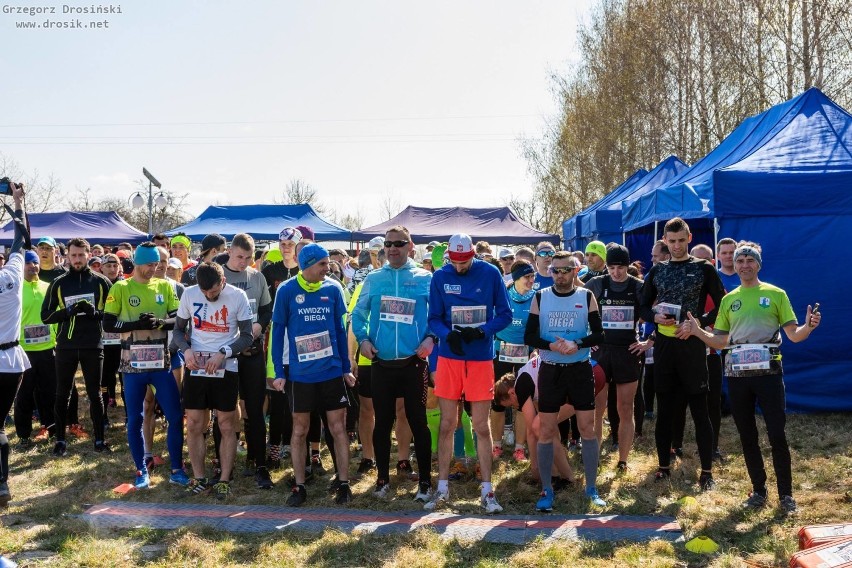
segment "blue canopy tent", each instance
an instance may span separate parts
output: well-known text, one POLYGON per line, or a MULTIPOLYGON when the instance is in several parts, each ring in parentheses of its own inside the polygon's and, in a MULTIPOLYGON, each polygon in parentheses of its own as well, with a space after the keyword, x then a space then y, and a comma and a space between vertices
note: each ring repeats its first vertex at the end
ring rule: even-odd
MULTIPOLYGON (((73 238, 84 238, 91 244, 101 244, 114 245, 125 241, 135 245, 148 240, 148 235, 130 225, 114 211, 103 211, 81 212, 66 211, 47 213, 32 213, 27 215, 34 244, 40 237, 49 236, 60 242, 66 242, 73 238)), ((11 220, 0 231, 0 243, 10 247, 15 234, 11 220)))
POLYGON ((217 233, 229 240, 237 233, 248 233, 256 240, 268 240, 277 241, 281 230, 285 227, 301 225, 309 227, 313 230, 317 241, 351 241, 351 231, 322 219, 308 203, 294 205, 260 205, 210 206, 191 222, 167 231, 168 236, 180 232, 185 233, 191 240, 200 241, 208 234, 217 233))
POLYGON ((567 250, 583 250, 588 243, 595 239, 589 238, 591 234, 588 228, 589 218, 592 213, 613 195, 622 195, 631 187, 644 177, 649 172, 643 168, 640 168, 618 186, 600 200, 563 222, 563 247, 567 250))
POLYGON ((763 245, 761 279, 786 289, 799 320, 803 322, 807 305, 819 302, 827 316, 811 341, 797 344, 784 340, 784 365, 788 408, 797 411, 852 411, 852 352, 848 347, 847 321, 852 321, 852 306, 839 291, 839 287, 852 280, 852 264, 837 259, 839 240, 852 232, 852 116, 814 87, 795 98, 744 121, 719 146, 676 179, 624 208, 624 229, 630 231, 678 216, 688 220, 714 224, 717 236, 751 240, 763 245))

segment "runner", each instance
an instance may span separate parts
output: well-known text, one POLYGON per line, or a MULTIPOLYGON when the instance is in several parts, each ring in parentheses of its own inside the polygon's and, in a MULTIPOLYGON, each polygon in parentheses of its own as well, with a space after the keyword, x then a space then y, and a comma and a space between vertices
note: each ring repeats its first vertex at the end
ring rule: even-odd
POLYGON ((540 440, 537 447, 539 472, 542 480, 542 493, 536 507, 541 511, 552 510, 554 494, 551 479, 555 448, 552 440, 557 436, 558 412, 566 401, 575 407, 578 426, 582 437, 582 453, 585 476, 585 492, 593 506, 604 507, 607 503, 599 497, 596 482, 599 454, 599 441, 595 429, 595 387, 593 370, 590 361, 590 348, 601 343, 604 338, 601 318, 595 298, 588 289, 576 287, 574 279, 579 266, 576 259, 567 251, 559 251, 554 257, 550 268, 554 278, 554 286, 537 292, 531 306, 525 334, 525 344, 537 349, 543 363, 539 373, 539 402, 540 440))
POLYGON ((50 283, 58 277, 68 271, 56 262, 57 252, 57 245, 55 241, 52 237, 46 236, 40 239, 37 244, 37 250, 39 257, 40 270, 39 275, 39 279, 45 282, 50 283))
POLYGON ((301 270, 297 276, 281 285, 276 294, 272 320, 272 356, 276 377, 272 385, 281 392, 286 386, 293 417, 293 432, 291 440, 291 454, 294 468, 295 484, 286 504, 300 507, 307 499, 305 480, 306 444, 311 410, 324 411, 327 424, 334 438, 334 449, 336 453, 337 475, 336 503, 345 504, 353 499, 348 479, 349 441, 345 424, 348 401, 346 385, 354 386, 355 379, 351 372, 343 323, 346 312, 341 291, 331 279, 327 279, 328 254, 325 248, 311 242, 300 249, 298 259, 301 270), (283 354, 286 331, 289 350, 289 365, 285 374, 283 354))
POLYGON ((192 246, 190 239, 184 233, 179 233, 171 238, 170 245, 170 253, 181 262, 183 271, 185 271, 196 264, 196 262, 190 259, 189 256, 192 246))
POLYGON ((501 248, 498 253, 498 260, 501 266, 504 281, 508 287, 512 282, 511 268, 515 260, 515 253, 509 248, 501 248))
POLYGON ((295 253, 295 246, 302 239, 302 235, 300 231, 292 227, 286 227, 279 233, 279 242, 278 246, 282 260, 270 263, 263 267, 261 271, 266 279, 271 299, 274 298, 278 287, 281 283, 295 276, 299 271, 298 262, 295 253))
POLYGON ((426 360, 433 350, 436 340, 428 331, 428 300, 432 275, 419 267, 407 256, 414 247, 409 231, 403 226, 394 226, 387 231, 383 243, 387 264, 369 274, 365 280, 352 317, 352 329, 362 354, 373 362, 370 376, 375 423, 372 435, 377 467, 377 481, 374 496, 387 499, 390 489, 389 458, 391 446, 391 433, 396 415, 396 399, 402 397, 405 408, 405 415, 413 435, 419 472, 419 488, 414 500, 425 504, 432 497, 431 480, 431 439, 426 420, 426 401, 428 381, 428 364, 426 360))
POLYGON ((804 324, 800 326, 785 291, 758 279, 762 265, 761 246, 750 242, 739 242, 734 254, 734 264, 742 285, 722 298, 714 331, 709 333, 688 311, 687 332, 703 341, 713 349, 727 349, 725 374, 730 378, 729 384, 732 412, 739 434, 748 473, 754 489, 743 505, 748 508, 762 508, 767 500, 766 473, 760 448, 755 409, 756 403, 761 408, 771 446, 780 507, 784 514, 796 514, 799 508, 792 496, 791 458, 785 432, 785 391, 780 349, 780 328, 792 342, 803 342, 819 325, 822 317, 817 305, 808 305, 804 324))
POLYGON ((103 309, 111 283, 104 275, 91 271, 87 264, 91 246, 85 239, 75 238, 68 242, 68 255, 71 266, 69 271, 57 278, 49 285, 41 311, 42 321, 46 324, 57 324, 56 368, 57 384, 55 409, 56 431, 56 443, 53 450, 53 456, 62 457, 68 453, 65 435, 66 416, 77 367, 81 367, 90 406, 90 414, 93 426, 95 452, 111 451, 104 439, 104 409, 100 391, 103 361, 102 327, 101 322, 103 309))
POLYGON ((718 271, 724 287, 727 292, 731 292, 740 285, 740 279, 735 269, 733 257, 737 244, 735 240, 731 238, 723 238, 717 243, 716 250, 716 254, 720 265, 718 271))
MULTIPOLYGON (((556 251, 554 246, 546 241, 542 241, 536 246, 534 263, 536 270, 535 282, 533 286, 534 290, 544 289, 553 285, 553 279, 549 271, 553 257, 556 251)), ((520 250, 516 252, 516 258, 523 258, 520 250)))
POLYGON ((213 262, 215 257, 225 249, 226 243, 225 238, 221 235, 215 233, 206 235, 203 239, 201 245, 201 253, 199 258, 193 266, 188 267, 184 267, 184 273, 180 282, 185 286, 191 286, 197 284, 196 275, 197 265, 208 262, 213 262))
POLYGON ((494 385, 494 335, 511 323, 512 315, 507 293, 499 271, 487 262, 475 259, 472 240, 467 234, 455 234, 450 239, 447 251, 449 263, 434 273, 430 291, 429 306, 429 328, 440 340, 434 393, 438 398, 441 415, 439 442, 439 482, 432 499, 423 506, 429 511, 449 502, 449 473, 451 457, 453 453, 453 438, 458 418, 458 401, 464 396, 466 402, 470 403, 474 429, 477 437, 477 446, 482 482, 480 504, 488 514, 502 511, 493 491, 491 480, 492 460, 491 454, 492 442, 488 419, 494 385))
MULTIPOLYGON (((708 294, 715 307, 719 306, 724 290, 714 267, 707 262, 690 256, 687 250, 692 238, 688 225, 681 218, 672 218, 664 227, 665 242, 671 254, 671 260, 654 265, 647 275, 640 297, 640 315, 642 319, 656 324, 654 379, 658 410, 655 432, 659 466, 654 479, 659 480, 670 479, 670 469, 673 415, 679 390, 685 394, 695 426, 695 433, 702 469, 699 479, 700 490, 711 490, 715 485, 712 470, 713 433, 707 407, 708 378, 705 345, 685 331, 684 320, 686 312, 702 313, 708 294)), ((716 308, 699 318, 704 326, 713 324, 717 312, 716 308)))
POLYGON ((595 359, 605 372, 611 387, 615 386, 618 424, 613 426, 617 433, 619 459, 617 465, 618 472, 626 472, 627 461, 633 442, 635 429, 634 416, 634 403, 641 371, 640 347, 637 342, 636 329, 638 321, 639 295, 643 281, 628 275, 627 268, 630 263, 630 255, 626 247, 612 243, 605 251, 608 274, 590 279, 585 285, 595 297, 600 307, 603 328, 605 332, 604 340, 595 355, 595 359))
POLYGON ((183 391, 187 422, 187 445, 194 476, 187 487, 187 495, 197 495, 211 488, 217 499, 224 500, 230 495, 230 484, 236 452, 235 419, 239 387, 237 354, 252 344, 252 314, 245 292, 226 283, 222 267, 214 263, 205 263, 196 270, 197 285, 186 288, 179 305, 172 342, 174 346, 183 352, 186 368, 191 372, 184 378, 183 391), (205 475, 204 463, 205 451, 205 433, 210 422, 210 410, 215 410, 222 437, 220 448, 221 470, 218 481, 212 483, 205 475), (187 339, 191 323, 191 344, 187 339))
POLYGON ((600 276, 607 275, 607 249, 605 244, 600 241, 595 240, 590 242, 585 249, 585 254, 586 264, 589 269, 580 275, 580 279, 584 284, 593 278, 600 276))
POLYGON ((120 369, 124 379, 125 402, 127 411, 127 437, 131 455, 136 468, 135 489, 147 489, 150 485, 149 472, 144 458, 143 419, 143 403, 150 385, 156 389, 156 398, 168 421, 167 443, 171 465, 170 483, 186 486, 190 481, 183 469, 183 418, 178 387, 170 370, 170 358, 167 343, 169 329, 173 327, 178 301, 174 288, 166 281, 153 276, 161 258, 157 247, 150 241, 138 246, 134 254, 135 274, 128 280, 117 281, 110 290, 104 310, 104 331, 122 334, 120 369))

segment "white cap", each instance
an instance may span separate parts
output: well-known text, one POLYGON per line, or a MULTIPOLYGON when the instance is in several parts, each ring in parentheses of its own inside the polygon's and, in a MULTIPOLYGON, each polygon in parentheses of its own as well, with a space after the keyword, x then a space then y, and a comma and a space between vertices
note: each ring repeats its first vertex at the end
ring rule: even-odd
POLYGON ((510 256, 514 256, 514 252, 511 249, 507 248, 501 248, 498 254, 498 258, 502 260, 510 256))
POLYGON ((183 266, 180 260, 174 257, 173 257, 168 260, 168 267, 174 268, 177 269, 181 269, 184 267, 183 266))
POLYGON ((451 236, 447 249, 447 253, 452 261, 459 262, 463 262, 468 260, 474 256, 473 242, 470 236, 463 234, 456 234, 451 236))
POLYGON ((377 251, 383 248, 384 244, 384 237, 378 236, 371 239, 368 244, 368 248, 372 251, 377 251))

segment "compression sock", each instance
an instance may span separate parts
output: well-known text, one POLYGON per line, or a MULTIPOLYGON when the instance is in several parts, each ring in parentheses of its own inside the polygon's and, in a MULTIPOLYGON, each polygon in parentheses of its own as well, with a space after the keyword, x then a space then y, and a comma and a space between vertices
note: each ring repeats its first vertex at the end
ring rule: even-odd
POLYGON ((465 453, 464 442, 464 435, 463 428, 460 426, 455 429, 454 435, 454 443, 453 447, 454 451, 454 457, 459 458, 463 458, 465 453))
POLYGON ((9 457, 10 449, 8 439, 5 432, 0 432, 0 482, 6 482, 9 474, 9 457))
MULTIPOLYGON (((539 443, 537 445, 537 461, 543 489, 552 488, 552 469, 554 458, 554 446, 552 442, 548 443, 539 443)), ((560 450, 564 451, 565 450, 560 447, 560 450)))
MULTIPOLYGON (((596 488, 596 478, 599 460, 599 446, 597 438, 582 439, 582 456, 585 475, 585 489, 596 488)), ((539 472, 543 475, 543 471, 539 472)))

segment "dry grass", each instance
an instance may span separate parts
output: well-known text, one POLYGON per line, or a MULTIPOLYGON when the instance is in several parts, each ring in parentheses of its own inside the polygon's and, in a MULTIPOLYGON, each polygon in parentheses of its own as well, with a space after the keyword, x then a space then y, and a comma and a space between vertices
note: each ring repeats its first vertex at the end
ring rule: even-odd
MULTIPOLYGON (((88 505, 116 498, 110 489, 132 479, 133 473, 123 429, 113 429, 106 435, 117 452, 106 457, 93 453, 90 441, 70 441, 68 458, 53 460, 44 444, 23 454, 13 448, 10 484, 15 500, 0 518, 0 552, 18 559, 22 566, 273 566, 400 566, 406 568, 456 566, 636 566, 649 567, 694 566, 730 567, 750 565, 783 566, 796 548, 796 531, 801 525, 852 520, 852 500, 847 492, 852 474, 852 438, 845 415, 793 415, 787 426, 794 462, 794 489, 802 514, 792 520, 778 515, 773 476, 770 469, 770 506, 759 512, 742 512, 740 505, 750 488, 731 418, 723 418, 722 449, 729 460, 716 471, 717 490, 703 495, 697 491, 698 462, 693 443, 687 442, 685 459, 673 468, 672 482, 660 486, 651 480, 656 461, 651 435, 637 441, 626 475, 615 476, 616 456, 604 450, 598 482, 600 493, 609 503, 606 513, 676 516, 688 538, 706 534, 720 545, 720 552, 710 556, 693 555, 680 544, 661 542, 640 543, 553 542, 541 540, 524 547, 473 542, 447 541, 428 529, 407 535, 384 537, 346 534, 331 528, 321 535, 296 532, 281 534, 232 534, 195 527, 172 532, 147 529, 97 531, 75 517, 88 505), (696 498, 696 504, 681 506, 677 501, 688 494, 696 498), (35 551, 42 551, 40 559, 25 559, 35 551)), ((532 514, 538 489, 525 482, 524 467, 510 461, 508 451, 495 468, 495 490, 507 513, 532 514)), ((386 510, 415 510, 411 497, 416 488, 412 481, 394 482, 394 496, 389 502, 378 502, 370 496, 375 477, 369 476, 352 485, 356 498, 352 507, 386 510)), ((252 479, 237 476, 233 488, 232 504, 284 505, 289 470, 272 473, 277 486, 271 493, 256 490, 252 479)), ((477 483, 450 483, 455 507, 461 513, 479 513, 477 483)), ((134 501, 166 502, 175 496, 161 470, 152 476, 153 490, 124 497, 134 501)), ((573 514, 592 512, 579 489, 558 495, 556 513, 573 514)), ((325 488, 327 478, 309 485, 308 507, 333 507, 325 488)), ((157 430, 156 448, 164 448, 163 431, 157 430)), ((122 416, 120 409, 110 411, 116 421, 122 416)), ((772 464, 765 436, 765 459, 772 464)), ((572 456, 572 464, 580 471, 578 456, 572 456)), ((85 405, 81 404, 81 416, 87 416, 85 405)))

